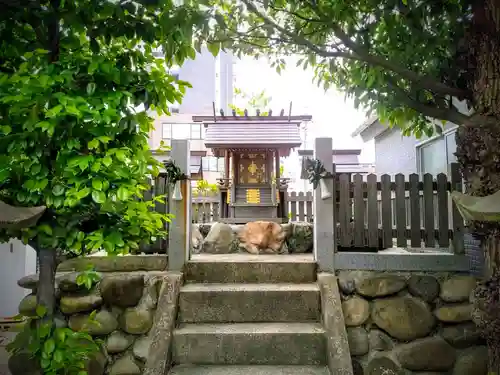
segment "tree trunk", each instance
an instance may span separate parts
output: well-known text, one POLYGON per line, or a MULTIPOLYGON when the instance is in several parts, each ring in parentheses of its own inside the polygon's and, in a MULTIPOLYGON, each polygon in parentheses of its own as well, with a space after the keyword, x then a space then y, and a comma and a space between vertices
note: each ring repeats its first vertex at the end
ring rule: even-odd
POLYGON ((39 281, 37 291, 37 305, 43 305, 46 309, 46 314, 42 320, 44 322, 52 320, 56 306, 55 285, 55 276, 57 264, 56 259, 56 251, 52 249, 39 248, 41 249, 37 249, 39 260, 39 281))
MULTIPOLYGON (((472 71, 470 86, 473 96, 474 113, 469 122, 460 127, 457 133, 457 159, 461 166, 467 192, 472 195, 479 196, 489 195, 500 190, 500 0, 477 0, 473 7, 473 19, 469 42, 469 67, 472 71)), ((481 238, 486 257, 485 281, 476 288, 473 295, 473 319, 488 343, 489 357, 489 375, 500 375, 500 223, 472 222, 470 227, 481 238)))

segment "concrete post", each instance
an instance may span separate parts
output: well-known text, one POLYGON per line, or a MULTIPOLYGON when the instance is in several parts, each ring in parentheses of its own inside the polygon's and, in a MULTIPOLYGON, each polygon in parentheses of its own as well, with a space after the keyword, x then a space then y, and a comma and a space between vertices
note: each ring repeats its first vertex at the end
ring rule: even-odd
MULTIPOLYGON (((176 201, 172 199, 171 195, 167 198, 170 199, 171 212, 174 216, 170 225, 168 253, 168 271, 182 271, 184 264, 190 259, 191 239, 191 183, 189 179, 181 182, 182 201, 176 201)), ((171 147, 171 159, 187 177, 190 177, 190 146, 188 140, 172 140, 171 147)), ((169 189, 171 193, 173 189, 169 189)))
MULTIPOLYGON (((336 198, 336 192, 334 188, 334 179, 326 179, 325 182, 328 189, 332 194, 331 198, 321 199, 321 188, 318 186, 313 193, 313 209, 314 217, 313 224, 314 254, 318 267, 318 272, 329 272, 333 273, 335 271, 334 256, 335 247, 334 222, 334 210, 336 198)), ((332 142, 332 138, 315 138, 313 157, 321 161, 328 172, 333 173, 332 142)))

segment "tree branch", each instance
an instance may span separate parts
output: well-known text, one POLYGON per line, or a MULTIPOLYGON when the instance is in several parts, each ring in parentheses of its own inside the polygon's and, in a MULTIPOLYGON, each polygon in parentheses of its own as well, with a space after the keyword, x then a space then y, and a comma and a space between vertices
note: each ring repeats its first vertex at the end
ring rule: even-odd
POLYGON ((349 53, 333 51, 328 51, 320 48, 302 36, 289 31, 279 25, 270 18, 258 10, 252 0, 240 0, 246 5, 248 10, 263 19, 265 23, 271 26, 294 41, 294 42, 307 48, 319 55, 324 57, 335 58, 340 57, 348 59, 362 61, 373 66, 378 66, 391 71, 412 82, 421 87, 442 95, 451 95, 460 98, 465 98, 469 96, 468 92, 439 82, 430 77, 426 77, 405 68, 380 56, 370 54, 364 47, 360 46, 351 40, 349 36, 341 30, 338 26, 331 24, 334 35, 341 40, 344 45, 350 49, 353 53, 349 53))
POLYGON ((407 106, 430 118, 446 120, 457 125, 462 125, 469 120, 469 116, 464 115, 454 108, 442 108, 420 102, 411 98, 406 91, 399 87, 390 77, 386 77, 390 89, 397 94, 399 99, 407 106))

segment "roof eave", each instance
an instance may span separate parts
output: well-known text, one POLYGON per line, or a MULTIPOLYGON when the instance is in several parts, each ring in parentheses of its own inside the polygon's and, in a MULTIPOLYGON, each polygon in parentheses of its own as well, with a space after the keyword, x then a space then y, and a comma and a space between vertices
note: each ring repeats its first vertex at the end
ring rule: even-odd
POLYGON ((297 141, 298 142, 282 143, 262 143, 258 144, 244 143, 243 144, 239 143, 234 143, 226 144, 228 143, 210 142, 205 142, 205 147, 213 149, 218 149, 241 148, 280 148, 284 147, 289 148, 294 148, 299 147, 303 142, 297 141))
POLYGON ((372 126, 378 121, 378 116, 372 116, 364 121, 352 134, 351 132, 351 137, 356 137, 360 135, 365 131, 367 130, 372 126))

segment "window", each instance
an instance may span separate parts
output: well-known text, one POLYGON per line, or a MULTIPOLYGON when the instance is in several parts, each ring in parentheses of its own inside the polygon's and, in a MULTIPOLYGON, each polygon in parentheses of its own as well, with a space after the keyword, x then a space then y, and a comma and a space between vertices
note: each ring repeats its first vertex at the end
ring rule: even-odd
POLYGON ((454 131, 444 135, 444 136, 433 139, 428 142, 426 142, 417 148, 418 162, 418 169, 421 174, 429 173, 435 176, 440 173, 447 173, 449 164, 457 161, 454 154, 456 150, 455 131, 454 131))
POLYGON ((163 123, 162 126, 162 138, 165 139, 171 139, 172 137, 172 124, 168 123, 163 123))
POLYGON ((163 123, 162 136, 163 139, 193 139, 197 140, 202 139, 202 124, 197 124, 179 123, 175 124, 163 123))
POLYGON ((224 160, 223 158, 219 158, 212 156, 207 156, 202 159, 202 165, 203 171, 222 172, 224 171, 224 160))
POLYGON ((191 124, 191 139, 202 139, 201 124, 191 124))
POLYGON ((455 155, 454 155, 456 151, 457 147, 456 145, 455 132, 448 134, 445 135, 446 141, 447 157, 448 163, 458 162, 457 161, 457 159, 455 155))
POLYGON ((193 174, 197 174, 201 172, 202 161, 202 157, 200 156, 191 156, 190 159, 190 173, 193 174))
POLYGON ((190 128, 189 124, 185 124, 181 123, 182 124, 172 124, 172 139, 189 139, 190 135, 190 128))

